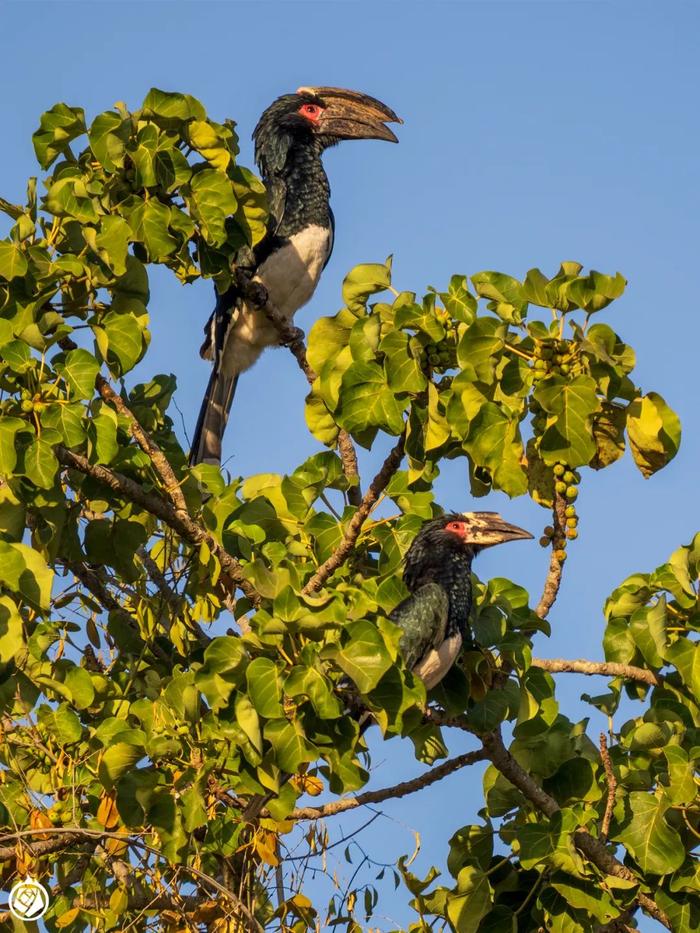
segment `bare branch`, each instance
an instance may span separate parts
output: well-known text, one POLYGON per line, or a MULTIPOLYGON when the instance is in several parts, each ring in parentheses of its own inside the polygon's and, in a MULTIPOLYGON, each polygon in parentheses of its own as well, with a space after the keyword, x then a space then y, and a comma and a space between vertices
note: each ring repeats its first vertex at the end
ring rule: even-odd
POLYGON ((330 557, 321 565, 302 590, 303 594, 308 595, 321 589, 327 580, 344 562, 354 548, 364 523, 381 494, 398 468, 403 457, 405 438, 405 431, 385 460, 380 470, 370 485, 354 515, 349 522, 342 541, 330 557))
POLYGON ((550 563, 541 598, 535 610, 535 614, 542 619, 546 618, 557 597, 563 572, 563 562, 557 555, 560 550, 564 548, 566 541, 565 533, 566 521, 565 511, 566 507, 566 499, 560 494, 555 491, 552 511, 554 532, 551 543, 550 563))
MULTIPOLYGON (((505 747, 499 730, 482 737, 482 741, 488 757, 497 769, 528 799, 547 816, 551 817, 561 809, 555 799, 549 796, 521 766, 505 747)), ((641 881, 607 849, 604 843, 584 830, 576 830, 573 835, 576 846, 595 865, 604 872, 637 884, 641 881)), ((652 898, 640 892, 637 896, 638 904, 670 931, 671 927, 668 916, 658 906, 652 898)))
POLYGON ((608 790, 606 806, 601 826, 600 835, 601 842, 606 842, 608 837, 610 825, 612 819, 617 783, 609 753, 605 734, 601 732, 599 739, 601 757, 605 771, 608 790))
POLYGON ((243 574, 242 569, 237 559, 231 555, 215 540, 213 536, 187 514, 175 508, 155 493, 146 492, 139 484, 130 478, 99 464, 90 464, 86 458, 60 445, 54 448, 58 461, 68 468, 77 470, 105 485, 119 495, 128 499, 163 521, 177 532, 180 536, 194 545, 205 543, 219 561, 223 572, 232 586, 236 586, 257 606, 260 602, 260 596, 243 574))
POLYGON ((156 472, 163 482, 167 493, 176 509, 188 513, 187 506, 179 483, 168 460, 158 446, 143 428, 120 395, 114 391, 105 378, 98 373, 95 383, 96 387, 103 399, 111 404, 119 414, 129 420, 131 434, 150 459, 156 472))
POLYGON ((582 659, 571 660, 565 659, 545 659, 533 658, 530 665, 555 673, 568 672, 615 677, 619 677, 648 684, 652 686, 660 686, 664 680, 662 676, 651 670, 615 662, 595 662, 582 659))
POLYGON ((474 751, 458 756, 435 767, 419 777, 379 790, 366 792, 356 796, 335 801, 316 807, 307 807, 294 810, 288 815, 290 819, 316 820, 330 816, 369 804, 380 803, 388 799, 399 798, 418 791, 442 779, 449 774, 486 758, 486 753, 482 748, 474 751))

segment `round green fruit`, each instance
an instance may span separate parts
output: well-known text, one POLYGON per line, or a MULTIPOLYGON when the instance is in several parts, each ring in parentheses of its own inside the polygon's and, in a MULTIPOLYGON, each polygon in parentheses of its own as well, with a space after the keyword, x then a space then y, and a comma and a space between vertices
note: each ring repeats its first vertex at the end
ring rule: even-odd
POLYGON ((574 505, 570 505, 566 507, 565 512, 566 517, 569 518, 576 517, 576 509, 574 505))
POLYGON ((570 470, 563 473, 563 480, 567 485, 576 484, 577 480, 575 474, 570 470))
POLYGON ((560 463, 556 463, 553 468, 553 472, 556 477, 562 477, 566 471, 565 465, 560 463))
POLYGON ((566 494, 568 497, 568 489, 566 483, 560 480, 555 483, 555 490, 558 494, 562 495, 566 494))
POLYGON ((577 498, 578 494, 578 489, 574 486, 569 486, 566 490, 566 497, 568 500, 573 501, 577 498))
POLYGON ((566 524, 567 528, 572 529, 576 528, 578 524, 578 519, 575 515, 571 517, 567 517, 566 524))

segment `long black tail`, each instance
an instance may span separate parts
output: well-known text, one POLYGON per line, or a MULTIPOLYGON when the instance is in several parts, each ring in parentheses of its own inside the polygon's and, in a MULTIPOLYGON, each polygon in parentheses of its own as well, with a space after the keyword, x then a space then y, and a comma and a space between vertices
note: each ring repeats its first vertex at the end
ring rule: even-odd
POLYGON ((190 466, 203 462, 220 465, 222 452, 222 441, 238 380, 238 375, 226 375, 221 373, 216 364, 212 371, 196 424, 190 455, 190 466))

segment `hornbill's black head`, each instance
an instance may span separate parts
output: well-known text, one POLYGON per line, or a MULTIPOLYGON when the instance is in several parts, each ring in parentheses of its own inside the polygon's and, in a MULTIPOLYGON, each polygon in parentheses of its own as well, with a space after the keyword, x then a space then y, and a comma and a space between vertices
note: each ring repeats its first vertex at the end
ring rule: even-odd
POLYGON ((530 533, 505 521, 497 512, 472 512, 468 513, 448 513, 424 523, 410 546, 405 558, 404 581, 411 592, 426 582, 439 581, 442 576, 452 576, 456 564, 468 568, 474 556, 482 549, 513 540, 533 538, 530 533))
POLYGON ((256 160, 264 177, 273 175, 283 170, 290 148, 296 145, 309 147, 319 154, 325 149, 343 139, 375 139, 398 142, 397 136, 384 124, 388 122, 403 122, 392 110, 376 99, 356 91, 331 87, 300 87, 295 94, 283 95, 264 111, 253 133, 256 160))

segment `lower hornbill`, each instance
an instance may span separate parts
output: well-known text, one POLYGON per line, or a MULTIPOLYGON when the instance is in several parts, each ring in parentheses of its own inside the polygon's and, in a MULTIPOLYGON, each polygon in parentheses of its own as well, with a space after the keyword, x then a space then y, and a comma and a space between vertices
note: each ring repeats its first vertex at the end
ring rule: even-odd
MULTIPOLYGON (((393 111, 378 100, 355 91, 329 87, 302 87, 295 93, 279 97, 262 115, 254 131, 255 158, 268 193, 270 217, 265 237, 252 251, 246 248, 236 257, 235 264, 286 319, 291 320, 296 311, 310 300, 332 251, 334 226, 329 183, 322 164, 323 151, 343 139, 374 139, 399 142, 386 122, 402 122, 393 111)), ((266 347, 279 343, 279 334, 262 310, 243 297, 240 285, 235 284, 218 297, 215 308, 205 328, 206 339, 199 353, 213 362, 213 369, 196 425, 190 457, 191 465, 201 462, 220 463, 222 439, 239 375, 253 365, 266 347)))
POLYGON ((452 667, 464 644, 470 642, 469 619, 472 603, 471 567, 473 558, 484 548, 514 540, 533 538, 530 533, 506 521, 495 512, 446 513, 424 523, 406 554, 403 578, 410 595, 391 611, 389 618, 403 630, 399 646, 405 664, 424 681, 427 690, 436 686, 452 667))

